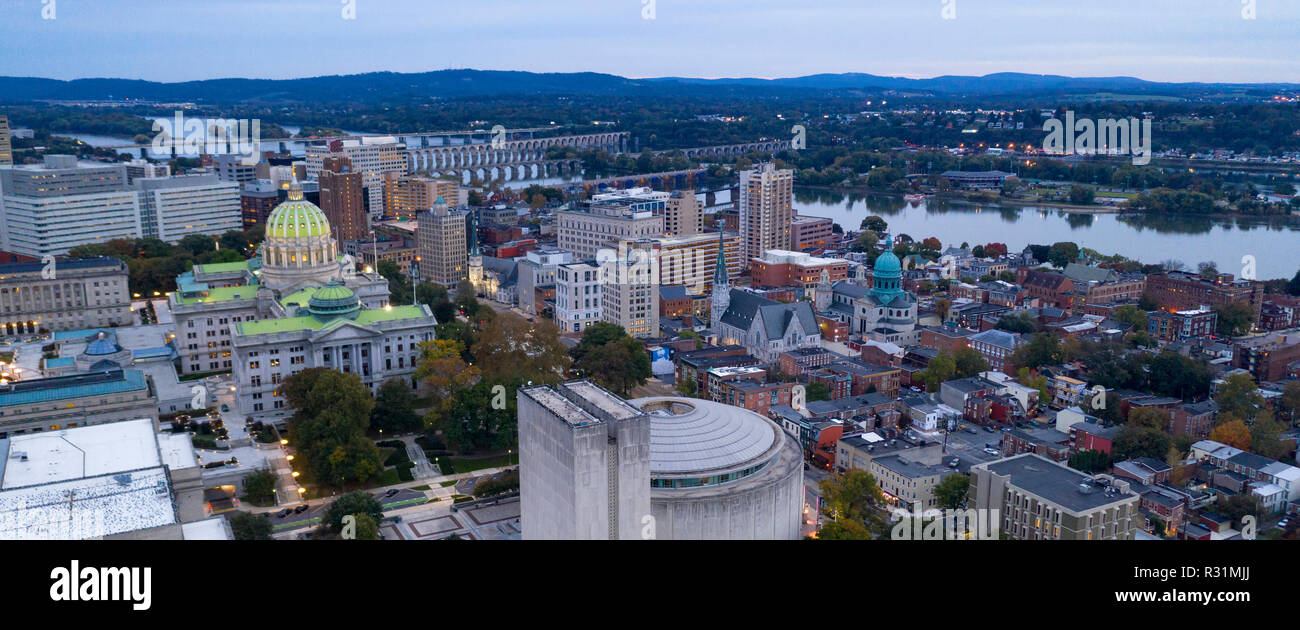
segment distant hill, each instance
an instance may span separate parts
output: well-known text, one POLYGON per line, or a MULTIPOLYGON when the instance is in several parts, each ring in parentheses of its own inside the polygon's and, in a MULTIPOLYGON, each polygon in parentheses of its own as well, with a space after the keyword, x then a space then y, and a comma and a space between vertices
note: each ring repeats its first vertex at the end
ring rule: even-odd
POLYGON ((1130 94, 1184 97, 1225 92, 1265 92, 1283 88, 1296 89, 1295 84, 1236 84, 1160 83, 1129 77, 1074 77, 1012 73, 1001 73, 982 76, 943 76, 919 80, 857 73, 823 74, 777 79, 737 78, 707 79, 676 77, 635 79, 600 73, 542 73, 462 69, 414 73, 381 72, 279 80, 237 78, 168 83, 123 79, 98 78, 67 81, 24 77, 0 77, 0 101, 133 99, 208 102, 368 102, 522 94, 550 94, 644 96, 656 95, 771 96, 806 94, 808 90, 833 92, 898 90, 956 97, 1015 96, 1121 91, 1130 94))

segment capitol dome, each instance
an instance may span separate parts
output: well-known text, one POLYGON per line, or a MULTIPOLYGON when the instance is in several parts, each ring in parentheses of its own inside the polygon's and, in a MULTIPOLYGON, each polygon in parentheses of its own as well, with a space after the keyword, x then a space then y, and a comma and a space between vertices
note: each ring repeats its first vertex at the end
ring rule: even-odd
POLYGON ((904 295, 902 288, 902 268, 900 259, 893 251, 893 239, 891 234, 886 240, 884 252, 879 255, 873 265, 871 293, 880 304, 889 304, 904 295))
POLYGON ((303 199, 299 190, 296 200, 292 194, 289 199, 275 208, 267 218, 266 237, 289 238, 322 236, 330 233, 330 224, 322 209, 310 202, 303 199))
POLYGON ((288 198, 271 212, 266 224, 266 238, 261 250, 262 260, 262 283, 276 291, 299 287, 306 282, 324 284, 340 278, 340 268, 337 241, 332 237, 329 219, 319 207, 303 198, 302 190, 295 180, 288 193, 288 198))

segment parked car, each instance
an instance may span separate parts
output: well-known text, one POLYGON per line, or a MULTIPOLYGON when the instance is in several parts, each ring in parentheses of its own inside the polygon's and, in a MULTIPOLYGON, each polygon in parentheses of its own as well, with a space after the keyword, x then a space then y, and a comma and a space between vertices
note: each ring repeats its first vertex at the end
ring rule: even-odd
POLYGON ((293 509, 293 513, 298 514, 307 510, 311 507, 306 504, 300 504, 293 509))
POLYGON ((289 508, 284 508, 277 513, 278 518, 286 518, 293 511, 289 508))
POLYGON ((971 434, 976 434, 978 433, 974 428, 966 427, 965 431, 971 434))
POLYGON ((399 493, 401 491, 398 489, 389 489, 389 490, 385 492, 385 497, 391 497, 399 493))
POLYGON ((983 429, 986 432, 993 433, 994 429, 989 426, 984 426, 983 429))

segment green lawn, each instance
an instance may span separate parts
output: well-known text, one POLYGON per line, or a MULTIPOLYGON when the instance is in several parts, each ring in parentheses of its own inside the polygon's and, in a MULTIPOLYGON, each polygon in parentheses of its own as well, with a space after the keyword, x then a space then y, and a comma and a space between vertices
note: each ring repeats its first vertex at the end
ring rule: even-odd
POLYGON ((442 487, 447 487, 455 485, 457 482, 453 480, 454 481, 445 481, 440 483, 441 488, 442 487))
POLYGON ((428 485, 422 485, 420 486, 412 487, 411 490, 420 491, 426 491, 431 489, 432 488, 428 485))

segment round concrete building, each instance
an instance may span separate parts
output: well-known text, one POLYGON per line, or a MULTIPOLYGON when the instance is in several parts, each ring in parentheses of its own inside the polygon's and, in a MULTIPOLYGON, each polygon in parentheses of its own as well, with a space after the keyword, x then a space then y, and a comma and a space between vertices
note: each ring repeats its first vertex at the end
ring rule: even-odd
POLYGON ((712 539, 743 540, 772 539, 798 539, 801 535, 801 512, 803 504, 802 455, 798 444, 773 421, 742 408, 704 400, 676 397, 651 397, 627 401, 650 418, 650 499, 656 538, 668 540, 712 539))

